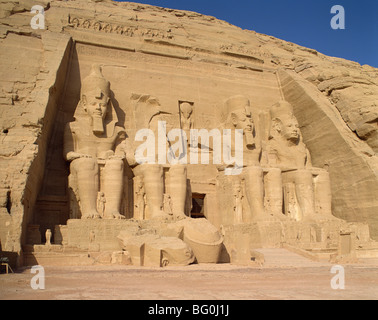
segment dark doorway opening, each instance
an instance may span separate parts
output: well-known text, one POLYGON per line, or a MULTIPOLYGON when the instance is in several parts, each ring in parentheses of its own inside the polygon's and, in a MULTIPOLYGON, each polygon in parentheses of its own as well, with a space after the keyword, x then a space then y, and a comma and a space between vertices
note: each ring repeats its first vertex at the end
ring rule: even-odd
POLYGON ((192 196, 192 203, 191 218, 206 218, 205 215, 205 208, 204 203, 205 205, 205 199, 206 195, 204 194, 199 194, 193 193, 192 196))

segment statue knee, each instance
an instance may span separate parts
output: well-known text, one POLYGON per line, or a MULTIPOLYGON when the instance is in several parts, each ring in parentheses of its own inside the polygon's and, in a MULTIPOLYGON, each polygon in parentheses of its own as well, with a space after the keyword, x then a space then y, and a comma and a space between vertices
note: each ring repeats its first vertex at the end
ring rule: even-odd
POLYGON ((144 164, 142 165, 141 166, 141 172, 143 176, 153 175, 152 176, 158 175, 162 175, 163 173, 163 167, 162 165, 154 164, 144 164))
POLYGON ((270 168, 268 172, 267 173, 268 176, 272 178, 270 179, 276 179, 281 180, 282 173, 281 169, 277 168, 270 168))
POLYGON ((77 173, 81 171, 94 171, 98 170, 98 165, 96 160, 92 158, 81 158, 73 161, 72 160, 71 167, 71 172, 77 173))
POLYGON ((169 171, 171 175, 178 176, 186 176, 187 172, 187 169, 185 165, 173 165, 170 169, 169 171))
POLYGON ((331 190, 331 183, 330 174, 326 171, 325 170, 318 173, 317 174, 314 180, 316 189, 317 189, 317 193, 322 195, 322 196, 326 195, 331 196, 332 191, 331 190))
POLYGON ((303 169, 299 170, 297 170, 295 174, 295 183, 297 184, 312 185, 313 181, 313 176, 311 171, 303 169))
POLYGON ((262 179, 263 175, 263 169, 260 167, 256 166, 252 166, 244 169, 242 170, 245 170, 245 174, 248 176, 261 177, 262 179))
POLYGON ((124 164, 123 160, 119 159, 110 159, 112 160, 107 160, 105 166, 105 170, 109 170, 113 171, 122 172, 124 167, 124 164))
POLYGON ((265 183, 267 188, 270 189, 274 189, 278 188, 278 189, 282 188, 282 171, 278 168, 270 168, 264 175, 264 183, 265 183))
POLYGON ((330 176, 329 172, 328 172, 324 170, 323 172, 323 170, 321 171, 317 174, 317 178, 316 178, 318 182, 326 183, 330 183, 330 176))

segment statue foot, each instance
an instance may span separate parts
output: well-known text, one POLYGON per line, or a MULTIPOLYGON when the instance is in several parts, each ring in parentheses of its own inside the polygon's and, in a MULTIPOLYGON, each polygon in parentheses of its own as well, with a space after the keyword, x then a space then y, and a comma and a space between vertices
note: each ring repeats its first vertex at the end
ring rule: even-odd
POLYGON ((274 213, 271 215, 275 220, 280 221, 288 221, 288 217, 282 213, 274 213))
POLYGON ((319 221, 316 220, 318 220, 316 216, 314 215, 307 215, 309 216, 305 216, 302 220, 302 222, 303 222, 311 224, 315 224, 319 221))
POLYGON ((182 220, 188 218, 188 216, 186 216, 184 212, 175 212, 173 213, 172 214, 173 218, 176 220, 182 220))
POLYGON ((159 211, 153 211, 151 215, 151 220, 163 220, 169 218, 170 215, 166 213, 162 210, 157 210, 159 211))
POLYGON ((100 214, 96 211, 92 211, 82 216, 82 219, 101 219, 101 218, 100 214))
POLYGON ((340 222, 344 221, 336 217, 331 214, 324 214, 322 215, 313 215, 308 218, 303 219, 306 220, 311 220, 311 222, 340 222))
POLYGON ((256 215, 252 218, 252 222, 272 222, 277 221, 277 218, 273 217, 272 215, 265 212, 264 213, 260 213, 256 215))
POLYGON ((104 219, 115 219, 122 220, 127 219, 117 211, 115 211, 104 215, 104 219))

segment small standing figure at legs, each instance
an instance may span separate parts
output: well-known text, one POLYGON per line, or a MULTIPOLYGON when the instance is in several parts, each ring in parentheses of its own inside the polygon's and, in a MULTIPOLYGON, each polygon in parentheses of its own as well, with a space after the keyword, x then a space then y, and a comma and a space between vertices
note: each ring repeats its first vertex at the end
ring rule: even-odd
POLYGON ((235 224, 238 224, 243 223, 243 201, 244 195, 243 197, 242 187, 240 182, 239 182, 234 185, 234 194, 233 192, 234 198, 234 220, 235 224))
POLYGON ((52 233, 50 229, 47 229, 46 234, 45 232, 46 240, 46 245, 49 246, 51 245, 51 241, 52 233))
POLYGON ((104 192, 99 192, 98 197, 97 208, 98 212, 102 218, 103 216, 104 218, 105 208, 106 200, 104 192))

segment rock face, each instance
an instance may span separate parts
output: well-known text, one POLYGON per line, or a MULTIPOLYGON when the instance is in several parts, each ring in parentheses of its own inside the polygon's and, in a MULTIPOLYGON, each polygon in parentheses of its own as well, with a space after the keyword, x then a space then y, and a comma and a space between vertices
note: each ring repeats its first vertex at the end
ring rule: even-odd
MULTIPOLYGON (((378 69, 337 58, 328 57, 314 50, 233 26, 226 22, 200 14, 126 2, 94 1, 18 1, 0 2, 0 81, 1 85, 0 100, 0 238, 3 251, 17 254, 18 264, 22 264, 23 246, 30 244, 31 232, 40 231, 41 242, 45 242, 46 231, 88 214, 92 218, 97 215, 82 211, 85 193, 80 193, 80 185, 72 182, 73 170, 63 157, 67 124, 76 122, 78 106, 83 103, 82 87, 94 64, 101 65, 101 74, 111 85, 108 99, 114 114, 107 115, 126 131, 126 139, 108 149, 121 155, 124 167, 116 170, 124 178, 113 184, 108 182, 102 166, 115 154, 98 155, 98 168, 91 178, 99 176, 99 185, 92 185, 92 212, 107 212, 110 217, 141 220, 160 219, 162 215, 176 218, 181 216, 206 217, 215 227, 237 225, 226 230, 264 230, 271 217, 301 216, 292 212, 308 205, 297 195, 305 193, 298 185, 310 185, 312 218, 321 212, 351 222, 368 223, 372 239, 378 239, 378 69), (152 152, 158 165, 149 166, 139 165, 136 152, 145 136, 138 140, 138 130, 145 129, 155 134, 157 151, 162 122, 166 124, 165 132, 178 128, 190 136, 190 129, 233 129, 244 129, 244 169, 239 178, 227 179, 224 174, 228 164, 214 162, 214 144, 203 141, 195 148, 188 148, 191 156, 211 157, 210 164, 180 166, 160 165, 167 153, 152 152), (290 174, 276 164, 269 151, 271 127, 271 107, 281 101, 288 103, 298 124, 299 136, 315 170, 306 171, 308 184, 301 175, 290 174), (44 29, 32 29, 30 22, 37 14, 30 11, 37 4, 44 9, 44 29), (330 189, 329 194, 316 203, 320 185, 330 189), (229 98, 244 96, 244 105, 228 105, 229 98), (248 224, 263 220, 263 226, 243 228, 239 224, 248 224), (243 128, 239 122, 241 115, 252 123, 243 128), (106 208, 112 201, 116 203, 109 213, 106 208), (286 211, 277 210, 283 203, 286 211), (282 187, 274 189, 277 180, 282 187), (105 193, 100 185, 108 185, 105 193)), ((86 134, 85 126, 80 126, 69 133, 80 130, 86 134)), ((180 150, 173 137, 168 143, 180 150)), ((103 97, 100 89, 100 94, 91 92, 94 98, 103 97)))

